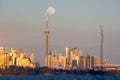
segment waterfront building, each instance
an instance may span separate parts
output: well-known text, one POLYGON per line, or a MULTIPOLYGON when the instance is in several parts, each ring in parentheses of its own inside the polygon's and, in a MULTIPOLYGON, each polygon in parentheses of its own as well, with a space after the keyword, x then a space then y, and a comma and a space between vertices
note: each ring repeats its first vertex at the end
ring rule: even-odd
POLYGON ((94 56, 88 56, 90 55, 86 56, 86 69, 92 69, 92 68, 94 65, 94 56))
POLYGON ((9 66, 14 66, 27 67, 33 67, 31 68, 35 67, 34 63, 32 62, 34 62, 33 58, 32 58, 34 54, 31 55, 31 58, 30 58, 25 55, 27 54, 21 51, 17 52, 15 51, 17 50, 15 50, 11 48, 11 49, 10 53, 5 53, 5 48, 1 47, 0 48, 0 69, 5 69, 11 67, 9 66))
POLYGON ((67 63, 69 66, 71 58, 69 57, 71 56, 70 52, 71 52, 70 48, 66 48, 66 55, 67 63))
POLYGON ((99 60, 98 56, 94 56, 94 66, 100 64, 100 60, 99 60))
POLYGON ((83 70, 87 69, 86 68, 86 56, 80 56, 80 61, 79 68, 83 70))
POLYGON ((50 54, 48 54, 46 58, 48 59, 46 59, 47 61, 47 67, 50 68, 51 68, 52 62, 51 63, 52 59, 51 60, 52 55, 50 54))
POLYGON ((58 67, 59 61, 57 58, 58 57, 52 56, 51 59, 51 68, 52 68, 58 69, 59 65, 58 67))
POLYGON ((15 66, 27 67, 33 67, 34 69, 34 66, 31 62, 30 64, 30 60, 27 58, 21 58, 23 59, 19 58, 17 60, 17 65, 15 66))
POLYGON ((6 52, 5 48, 4 47, 0 47, 0 69, 5 69, 9 67, 9 56, 6 52))
POLYGON ((82 53, 83 52, 79 49, 75 48, 71 50, 71 54, 70 58, 71 60, 70 61, 70 65, 72 68, 73 61, 76 61, 76 66, 78 67, 80 63, 80 57, 82 53))
POLYGON ((64 68, 65 68, 67 64, 66 65, 67 60, 66 56, 64 56, 61 54, 59 54, 59 62, 64 70, 64 68))
POLYGON ((8 54, 4 53, 6 54, 0 54, 0 69, 5 69, 9 67, 9 58, 8 54))
POLYGON ((4 55, 1 55, 0 53, 0 68, 3 69, 5 65, 4 64, 5 58, 4 60, 4 55))
POLYGON ((58 60, 56 52, 57 51, 49 50, 49 53, 46 58, 46 63, 48 68, 58 68, 58 60))
POLYGON ((82 56, 82 50, 77 48, 69 49, 71 48, 65 48, 66 52, 64 56, 62 53, 60 53, 57 55, 56 51, 50 50, 48 56, 47 55, 48 63, 48 67, 51 68, 56 68, 56 69, 60 68, 65 69, 69 69, 78 68, 82 70, 92 69, 95 65, 100 63, 100 62, 97 56, 92 56, 88 55, 86 56, 82 56))
POLYGON ((83 70, 92 69, 95 65, 100 63, 98 57, 96 56, 91 56, 87 55, 89 56, 80 56, 80 64, 79 68, 83 70))
POLYGON ((16 51, 11 48, 11 52, 9 53, 8 53, 10 58, 9 63, 10 66, 16 66, 16 63, 17 55, 16 51))

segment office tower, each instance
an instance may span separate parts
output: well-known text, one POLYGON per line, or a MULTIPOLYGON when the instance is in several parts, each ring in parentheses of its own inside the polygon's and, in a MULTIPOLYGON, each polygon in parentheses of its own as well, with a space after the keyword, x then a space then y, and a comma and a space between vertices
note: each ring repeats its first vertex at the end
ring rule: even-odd
POLYGON ((92 69, 95 65, 99 63, 98 57, 94 56, 80 56, 80 64, 79 68, 84 70, 88 69, 92 69))
POLYGON ((94 65, 94 56, 87 56, 86 59, 86 69, 92 69, 92 68, 94 65))
POLYGON ((48 64, 47 67, 52 68, 58 68, 58 59, 56 53, 56 51, 50 50, 49 49, 49 54, 47 56, 48 60, 48 64))
POLYGON ((78 65, 79 67, 80 57, 82 53, 81 49, 75 48, 71 50, 71 51, 70 64, 72 64, 72 60, 76 60, 77 62, 77 67, 78 65))
POLYGON ((59 63, 60 63, 62 68, 65 68, 66 66, 66 57, 61 54, 59 54, 59 63))
POLYGON ((79 68, 83 70, 87 69, 86 68, 86 56, 80 56, 80 64, 79 68))
POLYGON ((69 48, 66 48, 66 52, 67 64, 70 64, 70 52, 71 52, 69 48))
POLYGON ((58 58, 54 55, 51 55, 50 69, 51 68, 56 68, 57 70, 59 62, 58 58))
POLYGON ((0 47, 0 69, 4 69, 8 68, 9 64, 9 57, 7 53, 5 53, 5 48, 4 47, 0 47))

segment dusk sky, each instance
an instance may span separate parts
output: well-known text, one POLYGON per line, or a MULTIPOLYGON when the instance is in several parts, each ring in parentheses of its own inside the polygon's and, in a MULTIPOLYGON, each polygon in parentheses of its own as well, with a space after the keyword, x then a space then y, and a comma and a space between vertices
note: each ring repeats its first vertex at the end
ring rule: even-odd
POLYGON ((113 64, 120 64, 120 34, 120 0, 0 0, 0 44, 1 48, 2 46, 6 48, 7 52, 9 52, 11 47, 12 49, 18 50, 21 48, 26 52, 28 56, 33 52, 35 53, 35 61, 39 61, 41 65, 44 65, 45 51, 45 37, 44 33, 45 29, 45 17, 47 8, 51 6, 55 8, 57 12, 53 15, 49 15, 49 28, 50 32, 49 39, 49 48, 58 52, 65 54, 65 47, 76 48, 78 48, 82 50, 82 55, 87 55, 87 54, 100 56, 100 38, 101 40, 100 31, 100 25, 102 25, 104 30, 104 45, 103 50, 104 58, 108 61, 113 64))

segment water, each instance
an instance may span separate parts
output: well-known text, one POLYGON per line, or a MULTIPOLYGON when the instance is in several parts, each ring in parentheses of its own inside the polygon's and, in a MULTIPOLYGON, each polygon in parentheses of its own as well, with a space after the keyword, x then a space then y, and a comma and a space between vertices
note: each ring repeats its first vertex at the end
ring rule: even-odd
POLYGON ((91 75, 56 75, 48 76, 36 75, 33 75, 29 76, 0 76, 0 80, 120 80, 120 76, 109 76, 105 75, 102 77, 99 75, 95 76, 91 75))

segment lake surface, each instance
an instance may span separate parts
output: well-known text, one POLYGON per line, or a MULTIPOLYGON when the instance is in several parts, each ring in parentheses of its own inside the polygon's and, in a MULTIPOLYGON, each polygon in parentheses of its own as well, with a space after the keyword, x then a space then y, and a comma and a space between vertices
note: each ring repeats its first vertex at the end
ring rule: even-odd
POLYGON ((102 76, 98 75, 97 76, 91 75, 53 75, 49 76, 35 75, 32 75, 28 76, 0 76, 0 80, 120 80, 120 76, 110 76, 106 75, 102 76))

